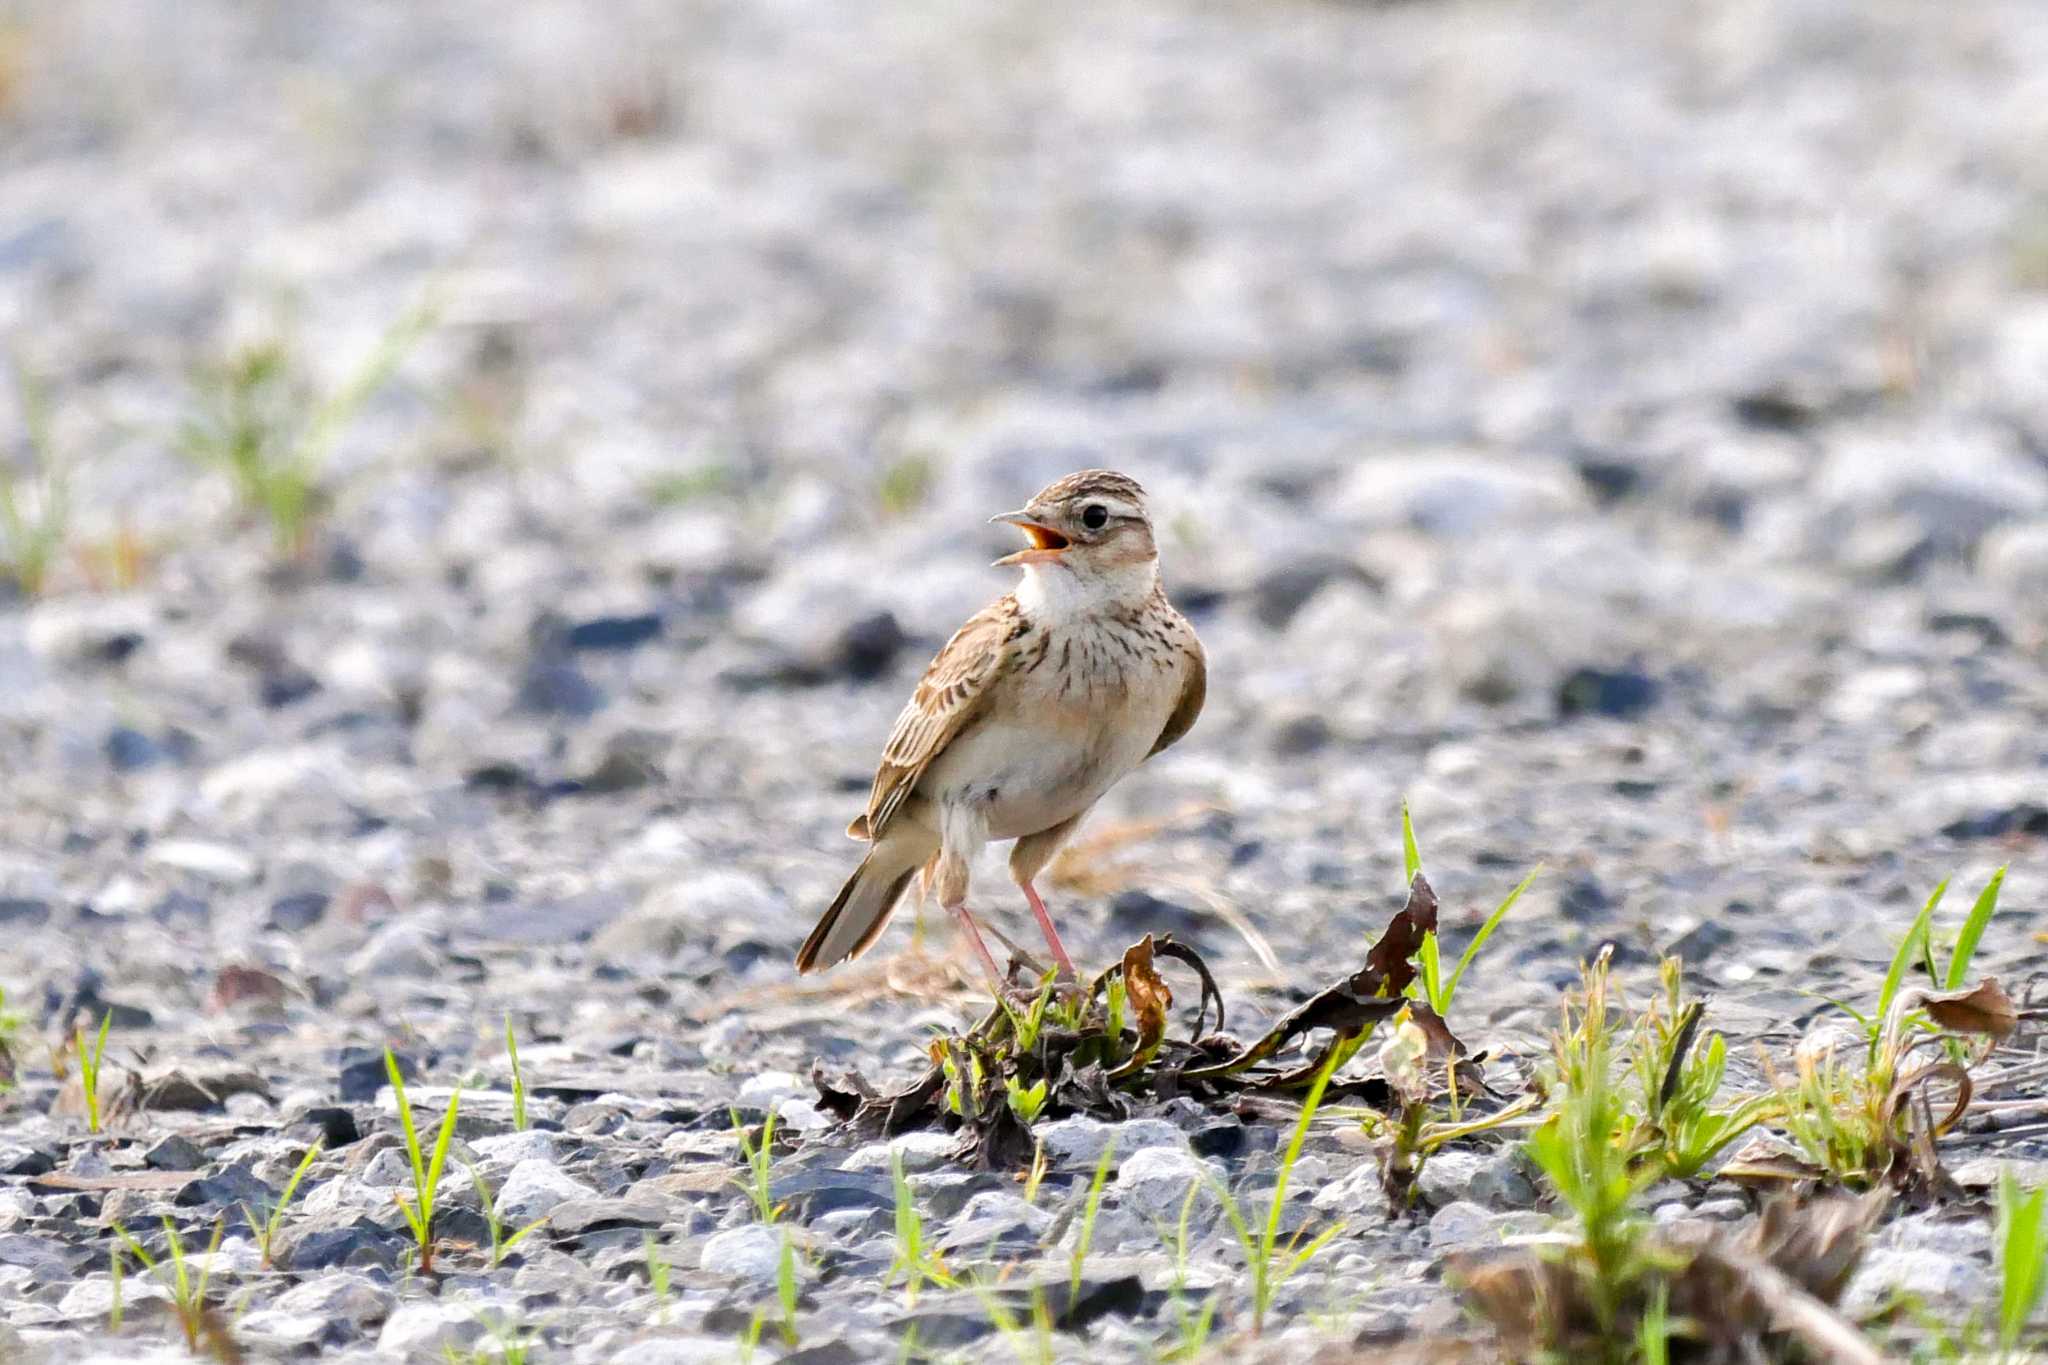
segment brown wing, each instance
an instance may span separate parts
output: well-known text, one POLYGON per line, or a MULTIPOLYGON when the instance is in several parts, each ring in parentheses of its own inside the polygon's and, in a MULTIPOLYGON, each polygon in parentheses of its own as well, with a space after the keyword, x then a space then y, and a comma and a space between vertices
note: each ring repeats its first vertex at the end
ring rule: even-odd
POLYGON ((1203 707, 1206 695, 1206 662, 1204 652, 1190 630, 1188 658, 1189 669, 1182 686, 1181 694, 1160 735, 1146 757, 1155 756, 1181 739, 1194 725, 1203 707))
POLYGON ((1005 596, 975 615, 940 649, 895 723, 876 775, 865 815, 851 825, 848 832, 858 838, 879 839, 930 764, 979 712, 991 680, 1000 675, 1016 641, 1029 631, 1013 597, 1005 596))

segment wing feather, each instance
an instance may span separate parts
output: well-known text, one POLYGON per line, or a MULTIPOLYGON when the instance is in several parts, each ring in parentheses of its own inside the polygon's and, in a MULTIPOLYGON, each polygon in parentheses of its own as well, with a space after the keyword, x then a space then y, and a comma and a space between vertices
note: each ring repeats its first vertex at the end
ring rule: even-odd
POLYGON ((1156 755, 1181 739, 1194 725, 1203 707, 1206 696, 1206 662, 1204 652, 1191 629, 1188 633, 1187 671, 1179 698, 1162 731, 1147 757, 1156 755))
POLYGON ((862 834, 877 840, 913 792, 928 766, 979 713, 988 694, 989 684, 1005 670, 1017 640, 1029 631, 1013 596, 1005 596, 975 615, 939 650, 893 727, 872 787, 862 834))

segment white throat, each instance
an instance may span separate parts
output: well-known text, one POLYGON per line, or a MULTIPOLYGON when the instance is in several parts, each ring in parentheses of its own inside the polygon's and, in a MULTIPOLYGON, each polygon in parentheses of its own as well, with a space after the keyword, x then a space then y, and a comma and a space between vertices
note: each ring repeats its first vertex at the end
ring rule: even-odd
POLYGON ((1156 557, 1107 569, 1080 572, 1061 564, 1027 564, 1014 596, 1027 615, 1052 623, 1091 616, 1113 607, 1136 608, 1148 599, 1160 581, 1156 557))

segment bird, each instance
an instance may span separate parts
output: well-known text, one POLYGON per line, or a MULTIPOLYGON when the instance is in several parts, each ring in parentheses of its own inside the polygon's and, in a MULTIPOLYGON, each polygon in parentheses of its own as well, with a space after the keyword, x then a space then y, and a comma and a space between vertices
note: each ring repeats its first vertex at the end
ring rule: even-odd
POLYGON ((1041 490, 1021 508, 989 519, 1018 527, 1030 544, 994 563, 1023 570, 1016 587, 971 617, 938 651, 892 727, 864 811, 846 828, 868 851, 799 949, 796 970, 805 975, 859 956, 875 943, 914 875, 921 872, 1000 996, 1006 981, 966 904, 973 861, 989 841, 1014 840, 1008 867, 1047 942, 1059 981, 1073 982, 1076 972, 1034 881, 1105 793, 1140 764, 1181 740, 1197 721, 1207 694, 1207 658, 1195 631, 1165 594, 1145 491, 1132 477, 1092 468, 1068 475, 1041 490))

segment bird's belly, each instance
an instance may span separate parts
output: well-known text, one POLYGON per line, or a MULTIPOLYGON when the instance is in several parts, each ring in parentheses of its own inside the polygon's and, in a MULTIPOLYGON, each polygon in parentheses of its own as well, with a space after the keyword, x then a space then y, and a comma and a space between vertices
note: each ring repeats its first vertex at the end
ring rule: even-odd
POLYGON ((1140 704, 1123 708, 1112 724, 1100 716, 1076 715, 1077 708, 1048 707, 1036 714, 1001 726, 982 726, 959 738, 930 770, 920 788, 943 804, 971 802, 981 805, 990 838, 1007 839, 1038 833, 1081 814, 1145 758, 1164 724, 1166 708, 1140 704))

